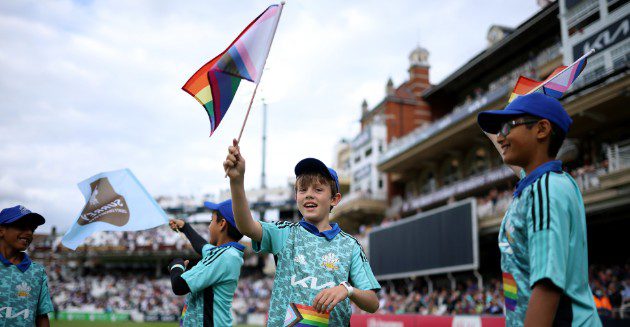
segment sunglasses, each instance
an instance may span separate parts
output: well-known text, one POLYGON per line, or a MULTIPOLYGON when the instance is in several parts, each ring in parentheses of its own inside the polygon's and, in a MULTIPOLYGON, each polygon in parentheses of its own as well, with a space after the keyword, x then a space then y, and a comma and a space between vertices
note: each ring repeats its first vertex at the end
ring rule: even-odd
POLYGON ((506 137, 511 131, 514 128, 521 125, 530 125, 539 122, 539 120, 525 120, 521 121, 517 120, 511 120, 513 121, 509 121, 502 124, 498 134, 504 137, 506 137))

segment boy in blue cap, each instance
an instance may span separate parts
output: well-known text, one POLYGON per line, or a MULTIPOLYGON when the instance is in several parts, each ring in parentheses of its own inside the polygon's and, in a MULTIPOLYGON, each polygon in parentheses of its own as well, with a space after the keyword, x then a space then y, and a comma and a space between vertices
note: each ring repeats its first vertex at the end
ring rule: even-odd
POLYGON ((224 165, 230 179, 230 185, 237 225, 241 231, 252 239, 252 246, 255 251, 273 253, 277 259, 277 266, 268 319, 268 326, 349 326, 351 314, 351 301, 361 309, 373 313, 378 309, 379 304, 376 292, 380 287, 373 274, 366 256, 357 240, 341 230, 336 223, 331 224, 329 218, 330 211, 341 199, 338 180, 336 172, 317 159, 309 158, 302 160, 295 166, 296 182, 296 202, 303 219, 297 223, 285 222, 270 223, 254 221, 250 212, 244 189, 245 160, 240 153, 237 141, 234 140, 224 165))
POLYGON ((6 208, 0 211, 0 259, 1 263, 0 268, 0 327, 18 326, 49 326, 48 313, 53 311, 53 305, 48 291, 47 276, 44 267, 30 260, 29 256, 24 252, 32 242, 34 230, 45 223, 45 219, 41 215, 32 212, 23 206, 19 205, 14 207, 6 208))
POLYGON ((175 230, 181 230, 187 237, 196 252, 202 255, 202 259, 190 270, 186 271, 188 260, 174 259, 169 266, 173 292, 177 295, 183 295, 188 294, 182 315, 181 326, 232 326, 232 316, 230 310, 241 268, 243 264, 243 256, 244 246, 237 242, 243 237, 236 226, 232 209, 232 201, 228 200, 217 204, 205 202, 205 206, 213 211, 212 220, 208 228, 210 233, 209 243, 204 240, 190 225, 179 219, 169 220, 170 227, 175 230))
POLYGON ((478 124, 494 141, 506 165, 510 165, 521 178, 516 187, 513 200, 504 217, 500 227, 499 238, 505 297, 506 326, 601 326, 588 282, 587 244, 585 210, 580 190, 570 175, 562 171, 562 162, 555 159, 572 122, 570 118, 558 100, 541 93, 534 93, 517 98, 504 109, 481 112, 478 116, 478 124))

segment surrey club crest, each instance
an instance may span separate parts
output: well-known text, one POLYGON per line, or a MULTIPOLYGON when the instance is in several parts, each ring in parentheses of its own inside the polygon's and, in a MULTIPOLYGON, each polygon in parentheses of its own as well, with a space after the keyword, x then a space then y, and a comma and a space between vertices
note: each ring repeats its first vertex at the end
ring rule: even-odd
POLYGON ((327 254, 322 257, 322 265, 326 270, 331 271, 338 270, 339 268, 338 266, 339 260, 335 254, 331 252, 327 254))
POLYGON ((20 285, 16 286, 17 294, 17 296, 22 298, 27 297, 29 296, 31 289, 26 283, 27 282, 22 282, 20 285))

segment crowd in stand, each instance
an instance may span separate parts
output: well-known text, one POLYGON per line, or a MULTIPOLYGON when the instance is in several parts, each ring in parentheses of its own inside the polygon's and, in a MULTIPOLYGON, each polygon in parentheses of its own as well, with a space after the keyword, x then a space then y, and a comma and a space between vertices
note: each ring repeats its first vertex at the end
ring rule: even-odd
POLYGON ((245 315, 253 313, 260 313, 264 314, 268 312, 269 308, 269 303, 274 279, 258 274, 250 276, 242 277, 239 280, 232 308, 237 315, 245 315))
MULTIPOLYGON (((153 251, 168 249, 182 250, 190 247, 188 240, 180 234, 173 232, 168 226, 165 225, 146 230, 130 232, 113 231, 96 233, 85 240, 79 250, 86 249, 95 251, 104 250, 133 252, 142 250, 153 251)), ((193 226, 203 238, 208 239, 209 235, 207 228, 207 224, 193 225, 193 226)), ((52 243, 52 249, 54 253, 61 248, 61 237, 57 237, 52 243)))
POLYGON ((592 292, 593 291, 595 303, 597 307, 599 314, 603 317, 616 319, 621 317, 625 310, 625 318, 630 317, 630 263, 624 266, 603 267, 595 266, 591 266, 589 270, 589 279, 592 292))
POLYGON ((180 314, 184 301, 183 297, 176 296, 172 293, 170 278, 151 278, 149 274, 128 270, 119 270, 93 271, 81 274, 69 268, 54 264, 48 267, 49 289, 56 311, 119 313, 123 312, 128 313, 139 312, 145 314, 155 313, 176 315, 180 314))
POLYGON ((479 219, 482 219, 490 217, 498 217, 502 216, 509 206, 511 202, 512 198, 512 192, 507 190, 501 191, 496 190, 498 189, 493 189, 484 197, 477 197, 477 215, 479 219))
MULTIPOLYGON (((443 287, 431 290, 424 286, 419 286, 417 281, 406 280, 398 282, 396 286, 390 285, 384 285, 379 294, 380 307, 377 313, 382 314, 411 314, 434 315, 451 315, 474 314, 503 315, 503 295, 500 281, 493 279, 481 289, 469 279, 465 284, 458 284, 454 290, 443 287)), ((356 308, 355 312, 362 312, 356 308)))
MULTIPOLYGON (((176 315, 180 314, 184 303, 184 297, 173 295, 169 278, 153 278, 151 273, 117 269, 99 270, 86 269, 82 275, 72 268, 53 263, 48 269, 50 292, 57 311, 95 312, 139 312, 143 314, 159 313, 176 315)), ((491 278, 481 289, 471 278, 452 289, 441 284, 430 289, 422 279, 407 279, 384 283, 379 293, 380 307, 377 314, 459 315, 465 314, 480 315, 502 315, 504 302, 501 280, 491 278)), ((611 318, 619 318, 625 307, 630 307, 630 263, 623 267, 619 266, 607 267, 590 266, 590 283, 600 315, 611 318)), ((255 274, 241 277, 234 298, 233 309, 236 316, 244 317, 249 314, 265 314, 269 309, 269 301, 273 284, 272 277, 255 274)), ((355 306, 355 313, 361 313, 355 306)))

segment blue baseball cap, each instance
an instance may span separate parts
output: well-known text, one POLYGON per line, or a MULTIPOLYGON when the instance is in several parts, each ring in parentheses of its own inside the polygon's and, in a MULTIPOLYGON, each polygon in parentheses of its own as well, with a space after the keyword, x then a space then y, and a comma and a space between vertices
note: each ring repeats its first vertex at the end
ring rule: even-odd
POLYGON ((228 222, 231 225, 238 230, 235 221, 232 206, 232 200, 228 198, 228 200, 218 203, 207 202, 209 201, 204 202, 204 206, 209 209, 214 211, 218 211, 222 217, 224 217, 228 222))
POLYGON ((478 123, 482 130, 488 133, 495 134, 500 130, 501 124, 516 116, 529 115, 546 119, 558 126, 565 134, 568 133, 569 128, 572 123, 572 120, 567 113, 558 100, 542 93, 534 93, 520 96, 514 100, 503 110, 494 110, 484 111, 478 114, 477 119, 478 123))
POLYGON ((295 171, 296 177, 304 174, 311 173, 318 173, 333 180, 337 188, 337 192, 340 192, 339 183, 337 174, 335 170, 326 166, 323 162, 317 159, 313 158, 307 158, 300 161, 295 167, 295 171))
POLYGON ((19 220, 26 219, 34 223, 38 226, 43 225, 45 221, 44 217, 39 214, 32 212, 22 205, 18 205, 13 207, 3 209, 0 213, 0 224, 10 224, 15 222, 19 220))

